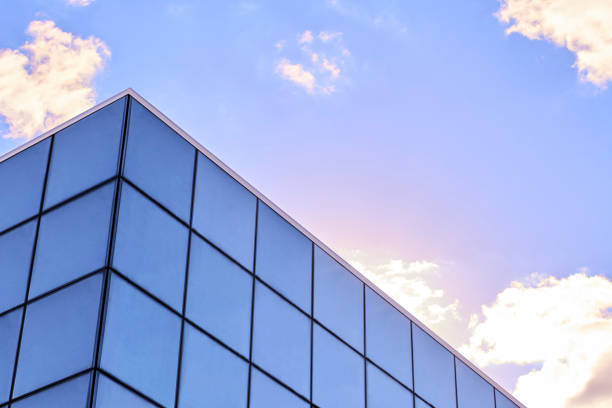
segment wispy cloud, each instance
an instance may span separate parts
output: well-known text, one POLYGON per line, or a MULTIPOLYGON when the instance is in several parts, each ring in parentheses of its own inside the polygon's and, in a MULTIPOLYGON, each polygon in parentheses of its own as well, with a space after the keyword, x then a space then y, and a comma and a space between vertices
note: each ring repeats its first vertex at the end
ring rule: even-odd
POLYGON ((104 42, 94 37, 82 38, 61 30, 53 21, 32 21, 26 32, 34 39, 17 49, 0 49, 0 114, 9 126, 9 133, 4 135, 5 138, 31 138, 43 131, 51 128, 94 105, 96 96, 91 82, 102 68, 106 59, 110 57, 110 51, 104 42))
POLYGON ((279 63, 276 68, 276 72, 281 75, 285 79, 291 81, 307 90, 309 92, 313 92, 315 84, 315 78, 313 74, 305 69, 301 64, 293 64, 287 59, 283 58, 279 63))
POLYGON ((68 4, 75 6, 87 6, 91 4, 95 0, 67 0, 68 4))

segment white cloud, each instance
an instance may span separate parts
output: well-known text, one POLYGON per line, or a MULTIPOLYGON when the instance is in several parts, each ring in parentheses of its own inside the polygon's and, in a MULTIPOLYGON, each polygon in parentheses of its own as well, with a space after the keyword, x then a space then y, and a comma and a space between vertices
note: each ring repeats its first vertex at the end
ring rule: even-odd
POLYGON ((280 74, 284 79, 291 81, 296 84, 304 88, 308 92, 313 92, 315 84, 315 78, 313 74, 305 69, 301 64, 292 64, 288 59, 282 59, 279 63, 276 68, 276 72, 280 74))
POLYGON ((67 0, 70 5, 77 6, 87 6, 91 4, 95 0, 67 0))
POLYGON ((105 61, 110 55, 110 50, 102 41, 94 37, 83 38, 75 36, 56 27, 54 21, 32 21, 26 32, 34 39, 17 49, 0 49, 0 112, 9 127, 9 133, 4 135, 5 138, 31 138, 38 134, 59 124, 94 105, 96 96, 91 82, 103 67, 105 61))
POLYGON ((341 32, 330 32, 322 31, 318 34, 318 37, 321 41, 326 42, 332 40, 341 38, 342 34, 341 32))
POLYGON ((501 9, 495 14, 500 21, 509 25, 507 33, 519 33, 530 39, 547 40, 561 47, 565 47, 577 56, 574 65, 578 70, 581 80, 590 82, 600 87, 606 87, 607 83, 612 80, 612 23, 612 2, 608 0, 502 0, 501 9))
POLYGON ((313 39, 313 36, 311 31, 310 30, 306 30, 299 36, 299 40, 297 41, 301 44, 308 44, 312 43, 313 39))

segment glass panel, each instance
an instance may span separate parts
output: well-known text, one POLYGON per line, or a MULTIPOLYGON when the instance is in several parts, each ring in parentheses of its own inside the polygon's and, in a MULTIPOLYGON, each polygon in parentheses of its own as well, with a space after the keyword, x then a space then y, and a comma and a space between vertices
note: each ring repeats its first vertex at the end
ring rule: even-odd
POLYGON ((58 208, 43 216, 41 222, 29 295, 30 299, 95 270, 104 267, 106 263, 107 250, 114 190, 114 182, 58 208))
POLYGON ((116 174, 117 170, 125 101, 125 97, 75 123, 55 135, 45 198, 45 209, 82 191, 116 174))
POLYGON ((0 317, 0 403, 8 401, 13 373, 15 358, 22 316, 22 309, 18 309, 0 317))
POLYGON ((497 389, 495 390, 496 408, 517 408, 519 407, 515 404, 509 399, 499 391, 497 389))
POLYGON ((355 408, 364 407, 364 359, 319 326, 315 325, 314 329, 313 350, 313 402, 322 408, 349 407, 355 408))
POLYGON ((98 375, 97 380, 97 388, 96 393, 95 408, 147 408, 155 406, 131 391, 111 380, 103 375, 98 375))
POLYGON ((282 386, 262 373, 253 367, 251 381, 250 408, 309 408, 310 405, 282 386))
POLYGON ((456 374, 457 388, 458 408, 495 408, 493 392, 493 387, 475 372, 461 361, 456 358, 456 374))
POLYGON ((262 202, 259 202, 257 237, 256 274, 282 294, 310 314, 311 306, 312 242, 262 202))
POLYGON ((121 380, 165 406, 174 405, 177 372, 181 322, 179 318, 162 306, 117 276, 113 274, 111 280, 101 359, 101 367, 121 380))
POLYGON ((40 209, 44 178, 47 164, 50 139, 49 137, 24 151, 0 163, 0 191, 7 192, 0 201, 0 232, 13 225, 38 213, 40 209))
POLYGON ((454 356, 434 339, 413 323, 414 371, 415 389, 416 393, 420 395, 437 408, 454 408, 456 404, 455 387, 454 356))
POLYGON ((413 397, 412 393, 397 382, 370 363, 367 363, 367 408, 413 408, 413 397))
POLYGON ((431 406, 420 399, 421 398, 416 397, 415 406, 415 408, 431 408, 431 406))
POLYGON ((253 347, 253 361, 265 370, 304 396, 308 396, 310 387, 310 319, 263 285, 257 282, 255 293, 253 347))
POLYGON ((200 238, 193 234, 192 241, 189 280, 187 295, 186 311, 187 317, 219 339, 245 356, 249 356, 250 338, 251 314, 252 276, 200 238))
POLYGON ((410 320, 402 314, 370 288, 366 286, 366 349, 368 357, 405 385, 412 388, 412 369, 411 346, 410 320))
POLYGON ((315 247, 314 296, 314 316, 324 325, 359 351, 363 351, 363 283, 318 247, 315 247))
POLYGON ((198 154, 198 160, 193 220, 193 226, 205 237, 246 268, 252 271, 253 263, 256 198, 246 189, 202 154, 198 154))
POLYGON ((43 298, 27 306, 26 315, 16 377, 14 395, 21 395, 90 367, 92 363, 99 309, 102 274, 100 273, 49 296, 43 298))
POLYGON ((33 245, 35 234, 36 222, 33 221, 0 236, 0 312, 4 311, 24 302, 28 275, 32 256, 33 245))
POLYGON ((248 380, 248 363, 240 359, 235 355, 186 323, 184 335, 183 356, 181 371, 181 382, 178 406, 184 408, 216 407, 233 408, 242 408, 246 407, 248 380))
POLYGON ((126 159, 124 171, 126 177, 172 212, 185 221, 189 221, 195 153, 193 147, 185 140, 139 103, 132 99, 131 103, 126 152, 126 159))
POLYGON ((113 266, 119 271, 127 276, 178 311, 182 311, 183 294, 188 240, 188 229, 156 205, 127 184, 123 183, 120 202, 116 241, 113 259, 113 266))
POLYGON ((14 408, 83 408, 87 407, 90 378, 90 374, 84 374, 74 379, 64 382, 12 404, 10 405, 14 408))

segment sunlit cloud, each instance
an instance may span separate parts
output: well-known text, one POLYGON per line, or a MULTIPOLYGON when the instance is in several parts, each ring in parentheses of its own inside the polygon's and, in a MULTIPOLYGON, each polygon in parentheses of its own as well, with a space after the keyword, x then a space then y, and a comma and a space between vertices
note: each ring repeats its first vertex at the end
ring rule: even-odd
POLYGON ((302 87, 309 92, 313 92, 315 83, 315 78, 313 74, 305 69, 301 64, 292 64, 288 59, 282 59, 276 67, 276 71, 285 79, 291 81, 296 84, 302 87))
POLYGON ((75 6, 87 6, 91 4, 95 0, 67 0, 68 4, 75 6))
POLYGON ((301 44, 308 44, 312 43, 313 39, 313 36, 311 31, 309 30, 305 30, 299 37, 298 42, 301 44))

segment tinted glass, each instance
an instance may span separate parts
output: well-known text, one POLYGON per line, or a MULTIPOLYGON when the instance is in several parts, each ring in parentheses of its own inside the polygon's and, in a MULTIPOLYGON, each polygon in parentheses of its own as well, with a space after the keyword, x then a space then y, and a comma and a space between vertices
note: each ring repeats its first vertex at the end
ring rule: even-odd
POLYGON ((390 377, 368 362, 367 369, 367 408, 412 408, 413 404, 413 397, 412 393, 390 377))
POLYGON ((105 266, 106 260, 114 187, 113 182, 78 199, 58 208, 43 216, 41 221, 30 290, 29 297, 34 297, 88 273, 105 266))
POLYGON ((180 329, 181 324, 180 319, 158 303, 148 297, 115 275, 112 275, 108 303, 101 359, 101 367, 131 386, 165 406, 174 404, 178 360, 180 329))
POLYGON ((15 357, 22 316, 22 309, 18 309, 0 317, 0 403, 8 401, 10 390, 15 360, 15 357))
POLYGON ((24 151, 0 163, 0 191, 11 193, 4 194, 0 203, 0 232, 5 229, 39 212, 48 157, 50 138, 47 138, 24 151))
POLYGON ((456 374, 457 388, 458 408, 495 408, 495 404, 493 394, 493 387, 460 360, 456 358, 456 374))
POLYGON ((282 386, 253 367, 251 378, 250 408, 309 408, 310 405, 282 386))
POLYGON ((315 247, 314 296, 314 315, 324 325, 342 338, 358 350, 363 351, 363 284, 352 274, 319 248, 315 247))
POLYGON ((430 336, 417 326, 413 324, 413 331, 415 392, 438 408, 451 408, 456 406, 455 386, 454 359, 453 355, 430 336))
POLYGON ((312 264, 312 245, 311 241, 263 203, 259 202, 257 238, 256 274, 273 287, 308 313, 310 313, 312 264))
POLYGON ((125 176, 175 214, 188 223, 189 218, 193 177, 193 169, 195 157, 194 149, 189 143, 160 120, 139 103, 132 99, 127 142, 125 167, 124 172, 125 176))
POLYGON ((364 362, 363 358, 317 325, 315 325, 313 343, 313 402, 323 408, 348 407, 355 408, 364 407, 364 362))
POLYGON ((8 309, 24 302, 28 275, 32 256, 32 252, 36 226, 36 222, 33 221, 0 236, 0 312, 8 309))
POLYGON ((15 385, 14 395, 17 396, 68 376, 92 366, 102 279, 102 273, 96 275, 28 305, 26 314, 15 385))
POLYGON ((42 391, 10 405, 14 408, 86 408, 88 400, 88 395, 90 380, 90 374, 85 374, 66 382, 61 383, 43 391, 42 391))
POLYGON ((212 407, 237 408, 246 408, 248 380, 248 364, 226 349, 221 346, 205 335, 186 324, 184 334, 183 357, 181 369, 181 381, 179 401, 178 407, 189 408, 212 407))
POLYGON ((255 294, 255 309, 253 341, 253 361, 265 370, 304 396, 308 396, 310 387, 310 319, 288 303, 261 284, 257 283, 255 294))
POLYGON ((371 289, 366 286, 366 349, 368 357, 404 384, 412 389, 412 370, 410 320, 402 314, 371 289))
POLYGON ((253 263, 256 198, 239 183, 204 156, 199 153, 196 183, 193 225, 201 234, 245 267, 252 271, 253 263))
POLYGON ((237 351, 245 356, 249 355, 251 314, 252 276, 204 241, 194 235, 192 241, 188 289, 187 294, 186 314, 188 318, 237 351))
POLYGON ((518 406, 496 389, 495 392, 496 408, 518 408, 518 406))
POLYGON ((123 98, 82 119, 56 134, 54 142, 45 197, 45 209, 102 181, 116 174, 120 146, 124 107, 126 98, 123 98))
POLYGON ((419 398, 417 397, 415 400, 415 408, 431 408, 431 406, 426 403, 419 398))
POLYGON ((137 408, 147 408, 155 406, 131 391, 102 375, 98 375, 96 384, 97 386, 94 408, 118 408, 122 407, 137 408))
POLYGON ((188 229, 144 196, 128 185, 124 183, 122 188, 113 265, 118 270, 174 308, 178 311, 182 311, 182 305, 186 265, 188 234, 188 229))

